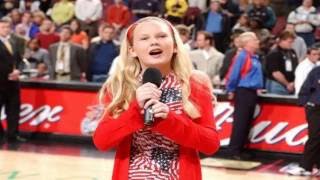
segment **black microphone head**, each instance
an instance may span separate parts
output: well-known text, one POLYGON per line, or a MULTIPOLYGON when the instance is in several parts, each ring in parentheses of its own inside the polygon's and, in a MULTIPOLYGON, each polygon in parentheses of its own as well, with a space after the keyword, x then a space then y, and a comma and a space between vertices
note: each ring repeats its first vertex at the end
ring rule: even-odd
POLYGON ((143 76, 143 84, 149 82, 154 84, 158 87, 160 87, 162 79, 162 75, 160 71, 158 69, 154 68, 147 68, 144 73, 143 76))

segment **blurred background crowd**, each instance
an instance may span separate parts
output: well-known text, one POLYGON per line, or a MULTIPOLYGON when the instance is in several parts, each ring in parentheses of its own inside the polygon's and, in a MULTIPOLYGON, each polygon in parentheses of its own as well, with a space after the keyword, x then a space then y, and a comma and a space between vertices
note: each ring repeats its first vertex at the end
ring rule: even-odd
POLYGON ((195 69, 203 71, 207 73, 215 87, 224 87, 227 78, 234 58, 241 47, 237 38, 244 32, 250 31, 255 33, 258 38, 260 46, 257 53, 261 62, 264 76, 264 88, 270 93, 286 95, 298 93, 301 86, 308 72, 319 63, 320 51, 320 1, 304 0, 0 0, 0 18, 11 23, 10 40, 21 57, 22 61, 19 66, 22 78, 36 80, 48 80, 94 82, 104 82, 112 70, 112 65, 119 53, 119 46, 128 26, 139 19, 148 16, 154 16, 163 17, 175 25, 189 53, 195 69))

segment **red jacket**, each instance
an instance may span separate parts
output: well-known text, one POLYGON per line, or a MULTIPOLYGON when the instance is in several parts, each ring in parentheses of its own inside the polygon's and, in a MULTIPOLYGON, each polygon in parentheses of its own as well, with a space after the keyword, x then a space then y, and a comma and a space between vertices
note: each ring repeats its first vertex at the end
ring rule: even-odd
MULTIPOLYGON (((160 133, 169 138, 180 145, 179 164, 179 176, 181 180, 201 180, 201 169, 198 151, 207 154, 212 154, 216 152, 220 146, 218 134, 215 129, 215 125, 213 115, 212 97, 209 88, 193 80, 191 82, 191 93, 190 98, 200 109, 201 117, 197 119, 191 119, 186 113, 176 114, 173 112, 169 112, 168 117, 162 120, 158 119, 153 126, 152 130, 160 133)), ((128 175, 130 154, 130 149, 132 134, 142 128, 143 128, 143 117, 140 113, 140 108, 136 100, 133 100, 129 106, 128 110, 124 111, 116 120, 108 115, 107 114, 99 124, 94 134, 93 139, 94 143, 99 150, 107 150, 113 147, 117 147, 112 180, 124 180, 128 179, 128 175)))

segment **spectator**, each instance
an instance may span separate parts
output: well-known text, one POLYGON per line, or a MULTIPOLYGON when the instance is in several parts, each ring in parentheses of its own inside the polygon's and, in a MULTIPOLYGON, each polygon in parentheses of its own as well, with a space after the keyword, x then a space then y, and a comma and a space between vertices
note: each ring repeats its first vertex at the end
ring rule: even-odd
POLYGON ((21 0, 19 3, 19 8, 20 12, 25 12, 27 11, 32 13, 36 11, 39 11, 40 1, 38 0, 21 0))
POLYGON ((203 14, 198 8, 188 8, 188 9, 183 19, 183 24, 189 27, 191 32, 191 38, 194 39, 195 39, 196 33, 197 32, 203 29, 204 25, 204 18, 200 15, 203 14))
POLYGON ((25 37, 28 41, 30 38, 30 33, 31 27, 33 23, 32 22, 32 14, 29 12, 24 12, 22 16, 21 26, 23 26, 23 30, 24 28, 26 35, 25 33, 25 37))
POLYGON ((230 27, 233 27, 239 18, 240 14, 240 10, 238 5, 233 2, 233 0, 219 0, 220 2, 223 13, 227 15, 229 17, 230 21, 230 27))
POLYGON ((160 13, 161 3, 157 0, 129 0, 128 6, 131 10, 134 16, 135 20, 136 20, 149 16, 158 16, 160 13))
POLYGON ((47 13, 47 11, 51 8, 52 2, 53 4, 52 0, 41 0, 40 3, 39 8, 42 12, 47 13))
POLYGON ((225 51, 226 41, 225 43, 226 38, 230 32, 230 22, 229 18, 226 14, 222 13, 222 10, 220 6, 220 2, 217 0, 211 0, 210 6, 210 10, 209 12, 204 14, 205 22, 205 31, 212 33, 214 38, 215 46, 220 52, 224 52, 225 51))
POLYGON ((298 63, 298 59, 292 47, 295 38, 295 34, 289 31, 285 31, 280 34, 278 42, 277 47, 270 52, 266 57, 266 63, 267 77, 266 88, 269 94, 270 93, 285 95, 294 94, 294 78, 295 80, 294 72, 298 63))
POLYGON ((18 8, 18 4, 19 5, 17 1, 15 0, 4 0, 4 2, 1 2, 0 7, 0 15, 1 15, 0 17, 6 16, 8 14, 14 9, 18 8))
POLYGON ((190 29, 186 26, 182 24, 176 26, 175 27, 179 33, 181 39, 184 44, 184 46, 188 52, 189 51, 191 50, 190 29))
POLYGON ((74 6, 73 2, 71 2, 68 0, 60 0, 54 4, 52 9, 51 16, 52 19, 55 24, 60 27, 61 25, 66 24, 71 21, 71 20, 74 16, 75 7, 74 6))
POLYGON ((196 69, 200 70, 208 75, 213 85, 220 85, 220 83, 219 72, 222 65, 222 63, 224 56, 221 52, 217 51, 217 50, 214 46, 214 41, 212 36, 210 33, 203 31, 199 31, 197 34, 196 41, 198 49, 190 52, 190 58, 196 67, 196 69))
POLYGON ((301 62, 298 65, 295 71, 295 93, 297 95, 299 94, 301 86, 302 86, 306 79, 309 73, 312 69, 318 65, 320 56, 320 51, 318 48, 312 47, 308 49, 307 57, 301 62))
MULTIPOLYGON (((50 64, 49 55, 47 50, 42 48, 40 48, 39 41, 38 39, 32 39, 28 42, 28 46, 26 49, 25 53, 23 57, 28 60, 27 64, 22 65, 21 69, 25 70, 30 71, 30 69, 37 69, 40 64, 44 64, 46 67, 46 69, 50 69, 51 72, 52 70, 52 68, 50 64)), ((43 72, 39 73, 41 74, 45 73, 43 72)))
POLYGON ((39 41, 40 47, 46 49, 48 49, 50 45, 59 41, 60 39, 60 37, 54 32, 55 28, 54 25, 51 20, 47 19, 45 19, 42 23, 40 27, 40 31, 37 35, 36 37, 39 41))
POLYGON ((72 29, 73 33, 72 37, 71 38, 71 42, 75 44, 77 44, 84 48, 84 49, 88 49, 89 45, 89 38, 86 32, 81 29, 81 27, 80 23, 77 19, 73 19, 70 24, 70 28, 72 29))
POLYGON ((287 22, 295 24, 295 29, 296 33, 304 39, 308 47, 314 44, 315 41, 314 36, 315 27, 320 25, 320 16, 317 12, 316 8, 312 5, 312 0, 304 0, 301 6, 300 6, 290 13, 287 22))
POLYGON ((240 29, 244 31, 248 31, 250 30, 249 23, 249 18, 247 14, 245 13, 243 14, 242 14, 238 20, 238 22, 233 26, 232 31, 235 31, 236 29, 240 29))
POLYGON ((33 20, 32 24, 30 28, 29 35, 30 38, 35 38, 36 36, 40 31, 40 27, 42 23, 42 21, 46 18, 45 14, 41 11, 37 10, 39 11, 34 11, 33 14, 33 20))
POLYGON ((92 43, 90 47, 89 53, 90 59, 89 66, 89 70, 88 79, 94 82, 103 82, 107 79, 107 75, 114 59, 118 55, 119 51, 117 46, 113 41, 115 30, 113 26, 107 25, 103 27, 100 41, 92 43))
POLYGON ((131 13, 126 4, 124 4, 122 0, 114 0, 114 4, 113 4, 109 6, 107 11, 106 12, 106 22, 114 27, 115 27, 117 34, 120 34, 122 30, 128 26, 131 20, 131 13))
POLYGON ((266 29, 271 30, 275 24, 276 20, 276 17, 274 12, 270 6, 265 5, 264 0, 253 0, 253 4, 252 5, 247 12, 250 19, 252 18, 256 18, 260 19, 263 24, 262 25, 263 28, 268 28, 266 29))
POLYGON ((54 44, 49 47, 49 51, 50 63, 54 69, 50 73, 50 78, 56 79, 59 81, 66 81, 75 80, 79 81, 80 80, 84 82, 86 69, 85 52, 82 47, 71 43, 70 41, 72 34, 72 29, 68 26, 62 26, 60 34, 60 42, 54 44))
POLYGON ((207 0, 188 0, 189 9, 191 8, 195 8, 199 10, 203 13, 206 11, 207 11, 207 0))
POLYGON ((257 90, 263 88, 263 76, 261 64, 259 58, 255 53, 259 48, 259 40, 253 32, 244 32, 239 37, 239 41, 240 45, 243 49, 237 54, 231 67, 229 76, 226 85, 229 99, 234 99, 234 112, 232 132, 229 147, 230 155, 235 159, 241 159, 243 148, 247 141, 251 123, 253 119, 254 112, 257 101, 257 90))
POLYGON ((266 42, 266 41, 270 36, 271 35, 268 29, 264 28, 263 27, 263 23, 261 19, 257 17, 252 17, 250 18, 249 19, 249 27, 250 31, 254 32, 258 38, 260 42, 260 44, 262 44, 266 42))
MULTIPOLYGON (((297 35, 296 36, 296 37, 293 43, 292 47, 295 51, 299 61, 300 62, 304 59, 307 53, 307 46, 303 38, 297 35)), ((291 23, 287 23, 285 29, 285 30, 290 31, 293 33, 295 33, 295 25, 291 23)))
POLYGON ((180 24, 182 23, 182 19, 187 11, 188 7, 188 4, 186 0, 165 0, 166 14, 166 16, 167 20, 174 24, 180 24))
POLYGON ((19 25, 17 24, 21 23, 21 14, 18 9, 14 9, 10 12, 9 17, 11 18, 13 29, 15 29, 16 25, 19 25))
POLYGON ((81 25, 82 29, 88 33, 89 37, 93 37, 97 35, 98 27, 98 23, 102 16, 102 5, 101 0, 76 0, 75 5, 75 15, 78 20, 80 20, 81 25))

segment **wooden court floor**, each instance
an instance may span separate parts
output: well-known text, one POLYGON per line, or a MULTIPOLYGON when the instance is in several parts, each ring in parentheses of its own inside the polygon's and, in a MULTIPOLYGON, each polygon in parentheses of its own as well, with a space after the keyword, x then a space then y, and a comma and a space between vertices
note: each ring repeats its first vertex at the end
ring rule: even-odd
MULTIPOLYGON (((78 156, 58 155, 30 152, 24 152, 4 150, 0 150, 0 180, 107 180, 111 179, 113 163, 113 158, 89 157, 78 156)), ((268 173, 260 173, 252 171, 246 171, 228 170, 220 168, 202 167, 203 179, 206 180, 276 180, 299 180, 310 179, 312 178, 297 177, 268 173)))

